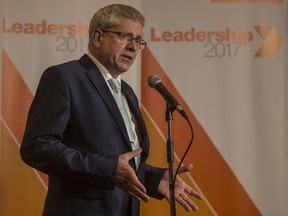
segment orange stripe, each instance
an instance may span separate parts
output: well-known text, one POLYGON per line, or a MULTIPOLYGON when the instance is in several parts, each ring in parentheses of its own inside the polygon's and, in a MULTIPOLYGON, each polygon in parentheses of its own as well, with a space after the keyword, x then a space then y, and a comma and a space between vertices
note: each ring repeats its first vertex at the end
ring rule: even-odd
MULTIPOLYGON (((33 98, 33 95, 13 63, 3 48, 2 51, 2 107, 2 111, 1 115, 12 132, 18 143, 21 143, 25 127, 27 115, 30 106, 33 98)), ((48 184, 48 179, 46 175, 39 172, 39 174, 47 186, 48 184)))
POLYGON ((26 85, 24 81, 18 72, 16 68, 10 59, 5 51, 3 49, 2 56, 3 67, 2 70, 2 115, 10 129, 13 133, 19 143, 20 143, 24 132, 25 122, 26 124, 26 118, 33 96, 26 85))
MULTIPOLYGON (((150 118, 146 110, 142 109, 142 114, 146 124, 151 144, 149 157, 147 163, 159 167, 167 167, 166 146, 166 142, 165 138, 158 132, 157 127, 150 118)), ((142 205, 141 212, 142 215, 151 215, 151 212, 153 212, 153 215, 169 215, 169 207, 168 202, 164 202, 160 200, 151 199, 147 205, 142 205)), ((202 200, 192 199, 200 209, 192 215, 200 215, 211 216, 216 215, 214 211, 207 202, 207 200, 202 200)), ((193 188, 198 189, 197 185, 193 182, 190 174, 186 173, 181 175, 182 179, 193 188)), ((176 205, 177 209, 177 215, 185 216, 183 215, 191 216, 191 212, 186 212, 180 205, 176 205)), ((178 162, 175 158, 175 166, 179 165, 179 160, 178 162)))
POLYGON ((46 192, 45 188, 39 180, 32 169, 24 164, 19 156, 19 149, 16 141, 12 135, 10 130, 1 121, 0 128, 1 126, 1 134, 0 132, 1 140, 0 139, 1 147, 1 159, 0 168, 1 172, 0 197, 0 215, 7 216, 11 215, 20 216, 24 216, 41 215, 46 192))
MULTIPOLYGON (((160 76, 162 81, 172 94, 176 97, 183 108, 185 109, 194 128, 195 135, 195 139, 191 149, 186 158, 185 163, 193 163, 194 167, 192 171, 194 178, 201 189, 219 215, 255 215, 253 216, 260 215, 260 213, 220 154, 183 99, 177 91, 165 72, 154 57, 148 47, 143 50, 142 55, 142 94, 141 96, 143 105, 154 120, 163 134, 167 137, 167 128, 165 120, 165 115, 166 105, 164 101, 158 93, 147 85, 146 80, 152 73, 150 72, 156 73, 160 76)), ((188 143, 190 135, 190 130, 185 121, 178 113, 174 113, 173 118, 173 136, 175 151, 180 157, 182 156, 186 147, 184 144, 188 143)))

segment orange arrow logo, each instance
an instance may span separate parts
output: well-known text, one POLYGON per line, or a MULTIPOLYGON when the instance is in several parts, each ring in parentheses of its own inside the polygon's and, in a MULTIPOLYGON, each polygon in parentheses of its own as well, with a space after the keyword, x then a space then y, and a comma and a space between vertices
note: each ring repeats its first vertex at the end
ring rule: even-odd
POLYGON ((258 50, 255 55, 255 57, 270 57, 275 56, 281 47, 283 41, 281 36, 274 26, 255 26, 255 28, 257 32, 263 40, 263 42, 258 50))

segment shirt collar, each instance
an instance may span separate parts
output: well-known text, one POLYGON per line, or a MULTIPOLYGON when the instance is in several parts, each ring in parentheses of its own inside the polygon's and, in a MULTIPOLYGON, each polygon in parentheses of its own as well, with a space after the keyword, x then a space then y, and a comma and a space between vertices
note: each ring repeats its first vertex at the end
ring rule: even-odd
MULTIPOLYGON (((109 72, 95 57, 89 52, 87 54, 92 60, 96 65, 100 71, 106 82, 108 82, 108 80, 112 78, 111 74, 109 72)), ((120 84, 121 87, 121 75, 120 75, 116 78, 120 84)))

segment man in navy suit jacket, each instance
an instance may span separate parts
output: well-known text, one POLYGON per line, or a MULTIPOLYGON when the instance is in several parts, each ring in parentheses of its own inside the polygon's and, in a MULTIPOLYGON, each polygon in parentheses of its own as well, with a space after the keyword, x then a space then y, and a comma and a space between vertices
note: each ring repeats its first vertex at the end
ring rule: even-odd
MULTIPOLYGON (((150 166, 145 163, 149 154, 149 141, 145 125, 140 112, 138 100, 131 87, 121 79, 121 74, 127 71, 134 62, 139 50, 145 47, 146 43, 142 38, 145 19, 138 10, 126 5, 114 4, 105 7, 96 12, 91 21, 89 32, 89 53, 84 55, 77 61, 71 61, 48 68, 43 74, 40 81, 28 115, 27 123, 20 151, 23 160, 29 165, 49 175, 49 183, 43 216, 120 216, 125 215, 138 216, 140 212, 140 200, 148 202, 150 197, 161 199, 165 197, 169 200, 169 182, 167 170, 150 166), (134 148, 132 148, 123 119, 113 96, 113 92, 107 81, 113 77, 121 83, 122 96, 135 135, 134 148), (139 165, 134 162, 136 158, 140 161, 139 165)), ((197 206, 188 196, 189 194, 201 199, 200 195, 186 184, 181 178, 177 177, 175 192, 175 199, 188 211, 197 210, 197 206)), ((186 172, 191 170, 191 165, 183 167, 180 172, 186 172)))

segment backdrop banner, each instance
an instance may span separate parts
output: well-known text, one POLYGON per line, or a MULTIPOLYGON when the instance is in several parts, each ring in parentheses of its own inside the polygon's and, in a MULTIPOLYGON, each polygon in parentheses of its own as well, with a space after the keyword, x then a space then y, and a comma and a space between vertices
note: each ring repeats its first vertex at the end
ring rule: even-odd
MULTIPOLYGON (((195 136, 192 146, 183 163, 193 163, 193 170, 189 173, 181 176, 194 188, 202 192, 205 198, 201 201, 195 200, 200 209, 192 215, 213 215, 242 216, 272 215, 283 216, 288 215, 288 156, 287 138, 288 90, 287 62, 288 48, 288 5, 287 0, 187 0, 178 1, 166 0, 125 0, 121 3, 132 5, 144 13, 146 20, 144 37, 148 44, 131 69, 123 77, 135 90, 141 101, 141 108, 150 135, 151 145, 149 163, 161 167, 168 167, 166 155, 167 125, 165 119, 166 103, 159 93, 148 86, 147 80, 150 75, 157 74, 167 88, 187 113, 192 124, 195 136)), ((1 103, 0 146, 0 215, 6 216, 17 215, 26 216, 41 215, 47 190, 48 179, 46 175, 29 167, 22 162, 19 151, 28 111, 41 75, 46 68, 52 65, 79 58, 87 51, 89 22, 95 11, 102 7, 115 1, 100 0, 96 1, 56 0, 45 1, 27 0, 0 0, 0 47, 0 96, 1 103)), ((191 138, 189 126, 184 118, 173 112, 172 133, 175 151, 175 168, 185 152, 191 138)), ((169 215, 169 202, 151 199, 149 203, 142 203, 141 216, 169 215)), ((177 215, 191 215, 177 204, 177 215)))

